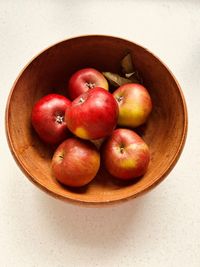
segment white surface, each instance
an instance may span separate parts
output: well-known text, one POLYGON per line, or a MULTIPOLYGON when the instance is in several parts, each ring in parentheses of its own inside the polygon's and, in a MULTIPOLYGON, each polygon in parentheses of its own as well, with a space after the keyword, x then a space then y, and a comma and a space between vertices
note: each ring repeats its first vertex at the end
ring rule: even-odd
POLYGON ((14 1, 0 0, 0 126, 0 169, 1 173, 0 196, 0 266, 31 267, 39 266, 46 267, 78 266, 82 267, 99 266, 174 267, 200 267, 200 154, 199 150, 200 132, 199 107, 200 85, 200 1, 146 1, 92 0, 78 1, 44 0, 14 1), (7 146, 4 128, 4 113, 7 97, 12 84, 22 68, 32 57, 48 46, 66 38, 79 35, 96 33, 113 35, 130 39, 146 47, 156 54, 166 63, 176 76, 183 90, 187 103, 189 115, 189 128, 187 142, 183 153, 177 165, 164 182, 151 192, 135 200, 116 206, 105 208, 86 208, 74 206, 54 199, 39 190, 26 179, 15 163, 7 146))

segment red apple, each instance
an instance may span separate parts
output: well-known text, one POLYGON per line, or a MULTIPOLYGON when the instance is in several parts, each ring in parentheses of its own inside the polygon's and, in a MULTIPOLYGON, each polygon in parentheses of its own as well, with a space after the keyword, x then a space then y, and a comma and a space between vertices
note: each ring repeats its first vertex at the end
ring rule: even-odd
POLYGON ((83 139, 95 140, 110 135, 116 126, 118 117, 118 105, 115 99, 112 94, 105 90, 99 87, 96 87, 84 93, 78 97, 73 101, 71 105, 66 111, 65 115, 65 119, 67 126, 71 131, 73 133, 77 136, 83 139))
POLYGON ((144 86, 134 83, 130 83, 132 84, 126 84, 119 87, 113 94, 117 101, 119 106, 119 110, 118 125, 123 126, 132 127, 136 127, 146 122, 147 119, 152 109, 152 103, 151 98, 147 90, 144 86))
POLYGON ((92 88, 96 87, 100 87, 106 89, 107 91, 109 87, 106 79, 101 72, 97 71, 96 69, 90 68, 84 68, 74 73, 71 77, 69 81, 68 87, 70 98, 73 100, 83 93, 87 91, 92 88))
POLYGON ((96 148, 92 143, 88 141, 75 138, 69 138, 61 144, 59 146, 56 150, 53 156, 52 161, 52 170, 55 177, 58 181, 65 185, 77 187, 85 185, 91 181, 96 175, 98 171, 100 164, 100 156, 96 148))
POLYGON ((147 170, 150 159, 150 154, 149 149, 147 145, 140 136, 133 131, 128 129, 116 129, 110 137, 106 141, 103 145, 102 154, 104 165, 108 172, 115 177, 123 180, 127 180, 138 177, 144 175, 147 170))
POLYGON ((62 141, 68 137, 69 131, 67 128, 66 122, 64 121, 64 117, 66 108, 70 106, 72 102, 65 97, 61 95, 57 94, 50 94, 43 97, 38 101, 35 104, 32 110, 31 121, 32 119, 32 124, 36 132, 37 132, 41 139, 47 143, 54 144, 60 143, 62 141))

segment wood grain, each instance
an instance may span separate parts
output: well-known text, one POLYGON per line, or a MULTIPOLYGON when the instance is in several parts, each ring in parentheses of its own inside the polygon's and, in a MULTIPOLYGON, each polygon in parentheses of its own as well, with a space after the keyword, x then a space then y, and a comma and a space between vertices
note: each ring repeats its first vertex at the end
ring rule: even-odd
POLYGON ((114 37, 93 35, 95 36, 85 36, 73 38, 59 43, 47 49, 39 55, 26 66, 17 79, 13 86, 8 99, 6 113, 6 128, 8 143, 14 157, 19 166, 29 179, 40 188, 55 197, 81 204, 92 204, 111 203, 128 199, 139 195, 147 191, 155 186, 162 181, 175 165, 181 153, 185 142, 187 131, 187 112, 184 97, 180 87, 172 73, 169 70, 158 58, 146 49, 132 42, 114 37), (51 147, 42 143, 34 131, 31 125, 30 116, 33 105, 40 98, 49 93, 56 92, 67 96, 67 83, 69 78, 75 71, 85 67, 92 67, 102 71, 120 72, 120 61, 127 53, 131 53, 134 59, 134 65, 143 78, 144 84, 148 89, 153 101, 153 110, 147 123, 137 130, 150 147, 151 155, 151 162, 147 172, 141 179, 127 183, 122 183, 111 177, 102 167, 96 178, 88 185, 80 189, 72 189, 62 186, 52 177, 51 168, 51 160, 55 147, 51 147))

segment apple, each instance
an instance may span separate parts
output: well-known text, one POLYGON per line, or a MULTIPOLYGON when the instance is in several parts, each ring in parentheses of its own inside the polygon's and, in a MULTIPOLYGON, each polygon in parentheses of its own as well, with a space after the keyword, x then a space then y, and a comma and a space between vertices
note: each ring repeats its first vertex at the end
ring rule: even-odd
POLYGON ((117 128, 119 129, 114 130, 113 134, 107 139, 103 145, 102 150, 102 157, 104 165, 108 172, 113 176, 122 180, 127 180, 135 178, 144 175, 147 170, 149 164, 150 158, 150 153, 149 149, 147 145, 140 136, 132 130, 128 129, 117 128))
POLYGON ((88 184, 96 175, 99 169, 100 165, 100 155, 97 150, 95 146, 90 142, 86 140, 82 140, 75 137, 76 138, 70 138, 66 140, 61 144, 59 145, 54 154, 52 160, 52 170, 53 174, 58 181, 65 185, 76 187, 82 186, 88 184))
POLYGON ((82 94, 73 101, 71 105, 66 111, 65 115, 65 119, 67 126, 72 133, 79 137, 83 139, 93 140, 105 137, 111 134, 116 126, 118 117, 118 105, 115 99, 112 94, 105 90, 99 87, 96 87, 82 94))
POLYGON ((31 117, 32 124, 35 130, 41 139, 45 142, 51 144, 57 144, 61 142, 68 137, 69 131, 67 128, 66 122, 64 121, 64 117, 66 109, 71 105, 71 101, 65 97, 61 95, 57 94, 48 94, 37 101, 33 107, 31 117))
POLYGON ((119 106, 119 110, 118 125, 120 126, 131 127, 133 128, 139 126, 144 123, 145 123, 152 109, 152 103, 151 98, 146 88, 143 86, 139 84, 135 83, 129 83, 131 84, 126 84, 121 86, 115 91, 114 91, 113 95, 117 101, 119 106))
POLYGON ((105 89, 108 90, 109 88, 108 82, 101 72, 93 68, 84 68, 74 73, 71 77, 68 84, 68 89, 70 97, 73 100, 83 93, 87 91, 92 88, 96 87, 100 87, 105 89))

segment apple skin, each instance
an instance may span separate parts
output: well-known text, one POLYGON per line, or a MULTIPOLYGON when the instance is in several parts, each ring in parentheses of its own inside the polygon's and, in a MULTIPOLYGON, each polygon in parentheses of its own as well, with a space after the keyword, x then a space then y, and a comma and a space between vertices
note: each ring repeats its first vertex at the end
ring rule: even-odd
POLYGON ((65 115, 65 119, 67 126, 73 134, 83 139, 93 140, 102 138, 110 135, 115 128, 117 124, 118 114, 118 105, 115 99, 112 94, 105 90, 99 87, 96 87, 84 93, 74 100, 71 105, 66 111, 65 115))
POLYGON ((146 122, 149 115, 152 109, 152 101, 150 96, 146 88, 143 86, 139 84, 135 83, 130 83, 132 84, 126 84, 122 86, 119 87, 113 94, 113 95, 117 101, 119 106, 119 110, 118 125, 121 126, 130 127, 132 128, 137 127, 141 125, 146 122))
POLYGON ((100 155, 95 146, 91 142, 84 140, 79 139, 75 137, 76 138, 70 138, 66 140, 61 144, 59 145, 54 154, 52 160, 52 170, 53 174, 57 180, 63 184, 68 186, 79 187, 88 184, 96 175, 99 169, 100 165, 100 155))
POLYGON ((135 178, 144 175, 147 170, 149 164, 150 158, 150 152, 148 147, 141 137, 132 130, 128 129, 123 129, 119 128, 119 129, 114 130, 113 134, 109 137, 103 145, 102 150, 102 157, 104 165, 108 172, 113 176, 119 179, 123 180, 127 180, 135 178))
POLYGON ((61 142, 68 137, 69 133, 70 133, 64 120, 65 110, 71 105, 71 101, 65 97, 61 95, 57 94, 48 94, 37 101, 33 107, 31 117, 32 124, 35 130, 41 139, 45 142, 51 144, 57 144, 61 142))
POLYGON ((101 72, 93 68, 84 68, 74 73, 71 77, 68 84, 68 89, 70 97, 73 100, 83 93, 87 91, 92 88, 96 87, 100 87, 106 89, 104 90, 108 90, 109 88, 108 82, 101 72))

